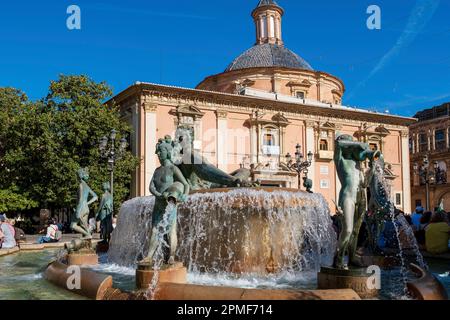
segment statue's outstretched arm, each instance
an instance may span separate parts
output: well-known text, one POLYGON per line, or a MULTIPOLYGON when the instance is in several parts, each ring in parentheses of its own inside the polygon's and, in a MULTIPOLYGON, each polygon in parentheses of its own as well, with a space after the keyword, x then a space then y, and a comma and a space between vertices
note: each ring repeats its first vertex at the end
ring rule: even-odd
POLYGON ((88 203, 88 206, 97 201, 98 201, 98 197, 96 193, 90 188, 89 189, 89 193, 91 197, 91 199, 88 203))
POLYGON ((96 221, 100 213, 105 205, 105 197, 103 196, 101 200, 100 204, 97 211, 95 215, 95 216, 96 221))
POLYGON ((156 197, 162 197, 162 194, 157 190, 154 182, 154 178, 153 178, 150 185, 150 190, 151 194, 155 196, 156 197))
POLYGON ((83 188, 81 184, 80 185, 78 189, 78 201, 77 206, 75 210, 75 215, 77 219, 80 219, 81 217, 81 200, 79 199, 82 199, 83 188))

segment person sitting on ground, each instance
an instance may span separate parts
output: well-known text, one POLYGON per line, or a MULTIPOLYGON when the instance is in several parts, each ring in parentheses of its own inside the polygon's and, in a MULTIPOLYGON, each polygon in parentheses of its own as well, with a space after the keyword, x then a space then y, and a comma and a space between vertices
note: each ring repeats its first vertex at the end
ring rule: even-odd
POLYGON ((4 215, 0 215, 0 228, 2 235, 1 245, 0 249, 10 249, 15 248, 17 244, 15 238, 15 232, 13 227, 8 223, 6 218, 4 215))
POLYGON ((41 237, 37 240, 39 244, 51 243, 55 243, 60 241, 62 236, 61 232, 53 219, 48 221, 49 226, 47 227, 47 231, 46 236, 41 237))
POLYGON ((435 212, 432 216, 430 223, 425 229, 426 243, 426 250, 430 253, 436 255, 447 253, 449 250, 450 226, 445 220, 444 216, 442 212, 435 212))
POLYGON ((10 219, 9 221, 10 225, 14 228, 14 231, 16 243, 23 242, 27 241, 26 240, 25 232, 21 229, 17 227, 16 226, 17 219, 10 219))

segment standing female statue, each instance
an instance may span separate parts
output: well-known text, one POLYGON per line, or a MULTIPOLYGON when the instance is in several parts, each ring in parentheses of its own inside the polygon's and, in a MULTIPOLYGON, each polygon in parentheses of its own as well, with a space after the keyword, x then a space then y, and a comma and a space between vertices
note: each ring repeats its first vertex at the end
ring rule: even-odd
POLYGON ((158 156, 161 166, 155 170, 150 187, 150 191, 155 197, 155 206, 152 215, 152 229, 149 252, 147 257, 141 262, 147 264, 152 264, 155 253, 161 241, 158 237, 159 228, 164 227, 163 234, 167 233, 170 247, 170 257, 168 263, 175 264, 175 255, 177 247, 177 209, 176 205, 180 202, 184 202, 190 191, 189 184, 178 167, 172 162, 172 156, 173 148, 170 137, 166 137, 166 139, 158 142, 156 153, 158 156), (173 208, 171 212, 166 212, 169 205, 170 202, 173 208), (162 226, 163 222, 168 222, 167 226, 162 226), (164 218, 165 213, 170 215, 164 218))
POLYGON ((113 209, 113 196, 112 198, 110 183, 108 182, 103 183, 103 188, 104 194, 103 194, 99 208, 96 214, 96 221, 100 221, 100 228, 101 238, 104 242, 109 243, 113 229, 112 223, 113 209))
POLYGON ((75 210, 74 215, 72 215, 71 228, 74 231, 83 235, 87 239, 92 239, 91 231, 90 233, 89 229, 89 225, 88 221, 89 215, 89 206, 98 200, 98 197, 95 192, 91 189, 87 183, 89 177, 88 170, 84 168, 78 170, 78 175, 80 179, 80 182, 78 190, 78 204, 75 210))

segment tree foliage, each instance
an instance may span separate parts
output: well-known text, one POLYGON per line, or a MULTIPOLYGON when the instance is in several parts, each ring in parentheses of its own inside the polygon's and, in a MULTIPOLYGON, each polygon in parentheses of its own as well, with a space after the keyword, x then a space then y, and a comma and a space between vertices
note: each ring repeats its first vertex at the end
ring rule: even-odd
MULTIPOLYGON (((104 100, 113 94, 107 83, 97 83, 86 76, 69 76, 61 75, 58 80, 51 82, 47 96, 40 101, 32 102, 18 89, 0 88, 0 169, 0 211, 22 210, 29 207, 54 208, 71 208, 75 206, 78 183, 77 170, 81 167, 88 167, 91 175, 90 185, 100 196, 102 183, 110 180, 106 162, 100 158, 98 143, 101 137, 108 136, 113 128, 118 131, 117 142, 125 135, 129 137, 131 128, 121 120, 120 113, 117 107, 104 105, 104 100), (21 199, 25 201, 18 201, 16 206, 11 206, 12 199, 21 199)), ((115 173, 115 197, 116 209, 128 197, 132 171, 136 168, 138 161, 128 150, 117 163, 115 173)))

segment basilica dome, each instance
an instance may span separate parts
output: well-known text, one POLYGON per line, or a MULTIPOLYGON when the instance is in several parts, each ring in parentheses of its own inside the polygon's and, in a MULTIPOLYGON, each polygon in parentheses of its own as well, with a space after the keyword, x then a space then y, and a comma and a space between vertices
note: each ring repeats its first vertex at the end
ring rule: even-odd
POLYGON ((282 20, 284 13, 284 9, 280 7, 275 0, 259 0, 258 5, 251 13, 256 29, 256 40, 255 44, 232 61, 224 72, 207 77, 196 86, 197 89, 218 92, 223 92, 232 94, 249 95, 268 98, 288 98, 292 101, 312 100, 328 104, 341 105, 345 87, 343 82, 338 78, 330 74, 313 69, 311 65, 301 57, 287 48, 284 43, 282 35, 282 20))
POLYGON ((298 55, 281 45, 266 43, 264 44, 257 44, 243 53, 232 62, 225 71, 226 72, 251 68, 260 67, 282 67, 292 69, 308 70, 313 71, 311 65, 298 55))

